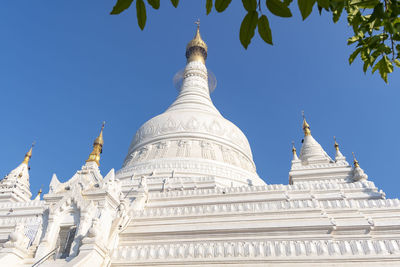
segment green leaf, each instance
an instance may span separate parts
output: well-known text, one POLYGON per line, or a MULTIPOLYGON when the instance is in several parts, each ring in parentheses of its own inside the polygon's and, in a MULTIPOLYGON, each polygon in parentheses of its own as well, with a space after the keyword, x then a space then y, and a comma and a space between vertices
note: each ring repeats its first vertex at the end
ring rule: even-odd
POLYGON ((258 20, 258 31, 261 38, 267 43, 273 45, 272 39, 272 35, 268 19, 265 15, 262 15, 258 20))
POLYGON ((218 12, 222 12, 228 7, 232 0, 216 0, 215 3, 215 8, 217 11, 218 12))
POLYGON ((179 1, 180 0, 171 0, 172 5, 176 8, 178 7, 179 1))
POLYGON ((148 3, 155 9, 159 9, 160 5, 160 0, 147 0, 148 3))
POLYGON ((255 11, 257 7, 257 0, 242 0, 243 5, 246 10, 249 11, 255 11))
POLYGON ((211 12, 213 4, 212 0, 207 0, 206 3, 206 13, 207 15, 211 12))
POLYGON ((380 72, 381 78, 386 82, 384 83, 388 83, 388 78, 387 80, 388 76, 387 73, 383 72, 380 72))
POLYGON ((371 66, 374 65, 375 62, 378 56, 380 56, 382 54, 381 51, 377 50, 373 52, 370 56, 370 57, 369 61, 371 66))
POLYGON ((347 40, 347 45, 351 45, 352 44, 359 40, 359 37, 358 36, 354 36, 350 38, 347 40))
POLYGON ((318 11, 321 16, 322 12, 323 8, 319 5, 316 7, 318 7, 318 11))
POLYGON ((334 11, 333 12, 333 20, 335 24, 338 20, 339 20, 341 15, 344 8, 344 1, 342 2, 338 2, 336 7, 334 11))
POLYGON ((350 5, 355 6, 357 6, 359 8, 374 8, 379 2, 379 0, 352 0, 351 2, 350 0, 350 5))
POLYGON ((137 16, 138 24, 141 30, 143 30, 145 26, 146 22, 146 10, 145 5, 143 1, 144 0, 137 0, 136 2, 136 6, 137 16))
POLYGON ((304 20, 311 14, 312 10, 313 7, 316 1, 317 0, 298 0, 298 3, 299 9, 301 13, 303 20, 304 20))
POLYGON ((329 9, 330 5, 330 1, 328 0, 317 0, 318 5, 322 7, 323 8, 329 9))
POLYGON ((383 19, 385 15, 384 6, 382 3, 377 4, 374 8, 374 10, 372 14, 374 18, 376 18, 383 19))
POLYGON ((292 2, 294 0, 283 0, 283 4, 286 6, 289 6, 292 2))
POLYGON ((349 59, 349 63, 350 65, 352 64, 354 60, 361 51, 361 50, 364 48, 360 47, 358 48, 350 55, 349 59))
POLYGON ((372 70, 372 74, 373 73, 377 70, 378 70, 379 66, 381 61, 378 61, 378 63, 376 63, 372 70))
POLYGON ((284 17, 291 17, 292 15, 292 14, 289 8, 283 3, 279 0, 266 0, 266 5, 270 11, 272 13, 277 16, 284 17))
POLYGON ((363 65, 363 71, 365 74, 369 66, 369 62, 367 61, 365 61, 363 65))
POLYGON ((365 38, 364 40, 367 45, 371 48, 375 47, 375 46, 378 42, 379 41, 381 40, 381 36, 373 36, 371 37, 365 38))
POLYGON ((397 67, 400 67, 400 60, 396 59, 395 58, 394 62, 397 67))
POLYGON ((247 49, 248 45, 250 44, 251 40, 254 35, 258 20, 258 13, 255 11, 251 11, 247 13, 247 14, 244 18, 241 24, 240 31, 240 40, 245 49, 247 49))
POLYGON ((393 71, 393 67, 392 63, 385 54, 376 64, 373 68, 372 73, 374 73, 378 69, 381 76, 381 77, 387 84, 388 82, 387 77, 388 73, 394 72, 393 71))
POLYGON ((110 14, 115 15, 115 14, 119 14, 123 11, 130 7, 130 6, 133 1, 134 0, 118 0, 110 14))
POLYGON ((392 63, 386 55, 383 56, 383 61, 382 66, 383 70, 387 73, 392 73, 393 71, 393 65, 392 63))

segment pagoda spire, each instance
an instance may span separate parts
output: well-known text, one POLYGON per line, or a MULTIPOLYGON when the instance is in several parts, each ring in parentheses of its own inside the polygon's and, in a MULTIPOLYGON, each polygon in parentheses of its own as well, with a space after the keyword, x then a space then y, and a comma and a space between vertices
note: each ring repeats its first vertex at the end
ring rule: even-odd
POLYGON ((346 159, 340 151, 339 147, 339 143, 338 145, 335 135, 333 138, 334 138, 334 145, 336 152, 335 156, 335 160, 336 162, 339 161, 344 161, 346 159))
POLYGON ((33 142, 29 150, 25 155, 24 159, 22 163, 28 165, 30 160, 32 156, 32 151, 35 144, 35 142, 33 142))
POLYGON ((352 152, 353 158, 353 163, 355 168, 360 167, 359 164, 358 160, 357 160, 354 152, 352 152))
POLYGON ((310 136, 311 134, 310 126, 309 125, 306 120, 304 113, 304 111, 302 111, 303 123, 302 127, 304 132, 305 137, 306 136, 310 136))
POLYGON ((304 111, 302 111, 302 115, 303 119, 302 128, 304 132, 304 136, 303 143, 300 153, 300 160, 304 163, 326 163, 333 162, 333 161, 327 154, 321 146, 313 137, 311 134, 310 126, 306 120, 305 118, 304 111))
POLYGON ((37 195, 34 200, 40 200, 40 197, 42 193, 42 188, 40 188, 37 195))
POLYGON ((0 191, 0 202, 10 202, 8 201, 23 202, 30 201, 32 195, 30 191, 30 186, 29 179, 30 181, 29 168, 29 162, 32 156, 32 152, 35 142, 33 142, 29 150, 25 155, 24 160, 14 169, 0 181, 1 186, 0 191))
POLYGON ((365 180, 369 177, 368 176, 360 166, 358 161, 355 156, 354 152, 352 152, 353 158, 354 159, 353 162, 354 166, 353 171, 353 180, 357 181, 361 180, 365 180))
POLYGON ((198 61, 202 62, 204 64, 207 57, 207 51, 208 49, 206 44, 202 39, 200 33, 200 20, 198 20, 194 23, 197 24, 197 28, 195 36, 188 44, 186 50, 186 54, 187 62, 198 61))
POLYGON ((297 155, 297 152, 294 141, 292 141, 292 149, 293 157, 292 161, 298 161, 299 159, 297 155))
POLYGON ((99 164, 100 159, 100 155, 102 152, 102 148, 104 143, 103 136, 103 131, 105 124, 105 122, 103 122, 99 136, 96 138, 93 144, 93 149, 88 158, 86 161, 87 162, 94 162, 99 166, 100 166, 100 162, 99 164))
POLYGON ((204 112, 213 113, 220 116, 219 112, 211 101, 209 82, 209 73, 205 65, 205 61, 207 57, 207 53, 208 49, 206 44, 200 36, 200 22, 196 21, 197 27, 195 36, 188 44, 186 48, 186 55, 187 63, 182 75, 182 85, 177 98, 166 111, 182 110, 183 109, 198 110, 204 112))

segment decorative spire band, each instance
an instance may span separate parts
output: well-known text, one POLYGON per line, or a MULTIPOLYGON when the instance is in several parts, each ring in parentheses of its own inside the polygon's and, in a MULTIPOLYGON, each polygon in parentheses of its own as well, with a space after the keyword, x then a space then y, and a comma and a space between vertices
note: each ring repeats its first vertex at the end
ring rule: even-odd
POLYGON ((196 21, 195 24, 197 24, 197 29, 195 37, 188 43, 186 50, 186 54, 187 62, 195 61, 199 61, 205 64, 205 61, 207 57, 207 47, 206 43, 202 40, 200 33, 200 20, 196 21))
POLYGON ((100 159, 100 155, 102 152, 102 148, 104 143, 103 136, 103 131, 105 124, 105 122, 103 122, 99 136, 96 138, 93 144, 93 149, 89 156, 89 158, 85 161, 88 162, 96 162, 98 166, 100 166, 100 162, 99 164, 100 159))

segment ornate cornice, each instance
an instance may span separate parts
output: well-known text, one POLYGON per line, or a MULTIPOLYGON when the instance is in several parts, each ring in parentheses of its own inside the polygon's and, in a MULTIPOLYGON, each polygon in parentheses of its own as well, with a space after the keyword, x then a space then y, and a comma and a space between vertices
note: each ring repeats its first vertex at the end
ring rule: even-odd
POLYGON ((128 261, 130 265, 135 264, 143 266, 144 261, 148 264, 156 264, 159 262, 181 263, 185 261, 205 263, 217 262, 232 263, 234 259, 236 264, 241 261, 244 264, 261 262, 268 263, 264 260, 272 260, 276 263, 280 262, 290 264, 292 260, 296 263, 318 262, 322 260, 323 262, 336 263, 360 262, 371 261, 379 264, 379 259, 392 260, 392 263, 400 261, 400 239, 386 239, 384 240, 341 240, 337 241, 331 240, 267 240, 257 241, 251 240, 231 241, 223 242, 219 241, 167 243, 149 244, 143 244, 131 246, 122 246, 115 250, 112 257, 112 264, 118 265, 128 261))

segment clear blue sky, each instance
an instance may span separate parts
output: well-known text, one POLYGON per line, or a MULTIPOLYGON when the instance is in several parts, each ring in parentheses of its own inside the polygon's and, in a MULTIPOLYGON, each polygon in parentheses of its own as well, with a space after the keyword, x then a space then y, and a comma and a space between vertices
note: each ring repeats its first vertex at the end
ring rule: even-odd
POLYGON ((268 46, 256 36, 246 52, 239 43, 238 34, 241 21, 245 14, 240 1, 235 1, 222 15, 213 11, 209 16, 205 15, 205 1, 182 1, 176 10, 169 1, 163 0, 159 11, 148 10, 148 21, 143 32, 138 29, 134 7, 119 16, 108 15, 114 4, 114 0, 100 1, 46 1, 5 1, 0 4, 0 90, 1 94, 0 173, 3 177, 21 162, 32 141, 37 141, 31 162, 31 189, 34 195, 42 184, 46 193, 52 173, 56 173, 61 181, 66 181, 84 164, 103 120, 107 122, 104 134, 105 142, 100 168, 104 176, 111 168, 120 169, 132 137, 145 121, 165 110, 178 94, 172 83, 172 76, 185 65, 185 48, 195 31, 194 21, 200 17, 202 35, 209 47, 207 66, 216 74, 218 85, 212 96, 214 102, 224 116, 239 126, 248 137, 259 174, 266 182, 287 184, 291 158, 291 141, 295 140, 298 150, 303 135, 301 127, 301 110, 305 110, 313 135, 330 155, 334 157, 333 136, 337 136, 343 154, 351 161, 351 151, 355 152, 369 179, 386 192, 388 197, 399 197, 399 180, 400 80, 398 68, 389 78, 388 86, 377 75, 363 74, 359 58, 351 67, 348 63, 348 56, 353 49, 346 46, 346 39, 351 33, 344 18, 336 25, 327 14, 320 17, 316 11, 306 22, 302 22, 297 11, 292 19, 282 19, 269 14, 275 46, 268 46))

